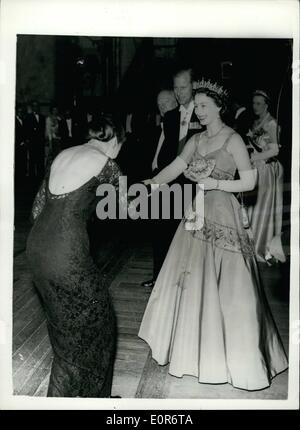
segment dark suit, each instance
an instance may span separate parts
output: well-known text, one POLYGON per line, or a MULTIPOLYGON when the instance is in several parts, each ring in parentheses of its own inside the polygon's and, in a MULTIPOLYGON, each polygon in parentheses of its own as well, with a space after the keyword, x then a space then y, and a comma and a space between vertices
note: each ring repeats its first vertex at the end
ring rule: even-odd
POLYGON ((252 115, 247 111, 249 110, 244 110, 239 114, 238 118, 235 119, 233 128, 239 133, 246 144, 247 144, 247 138, 246 136, 253 123, 253 115, 252 115))
MULTIPOLYGON (((188 131, 186 137, 181 141, 179 141, 180 127, 180 111, 178 106, 177 108, 166 113, 163 119, 164 140, 157 159, 158 168, 153 173, 155 175, 174 160, 182 150, 185 144, 195 133, 199 133, 201 130, 201 126, 197 117, 193 111, 190 121, 188 131)), ((171 220, 166 220, 162 219, 158 220, 153 220, 153 246, 154 264, 153 277, 156 279, 160 270, 169 248, 171 242, 178 226, 180 220, 174 218, 171 200, 171 220)), ((174 183, 178 183, 181 185, 192 182, 188 180, 181 174, 175 181, 169 184, 170 186, 174 183)))
MULTIPOLYGON (((147 120, 146 116, 142 117, 141 114, 138 118, 139 122, 135 119, 132 126, 132 132, 126 134, 126 141, 123 145, 116 161, 119 165, 123 174, 127 175, 128 179, 128 184, 139 182, 150 177, 152 173, 151 168, 151 163, 156 147, 154 147, 157 137, 158 129, 151 122, 147 120)), ((161 132, 161 128, 159 127, 159 132, 161 132)), ((134 114, 132 118, 136 118, 134 114)))
POLYGON ((44 172, 44 162, 45 140, 45 117, 39 113, 37 121, 35 114, 31 113, 32 114, 27 114, 24 120, 24 126, 29 155, 29 172, 30 176, 39 179, 43 178, 44 172))
POLYGON ((15 176, 16 180, 22 180, 26 176, 27 164, 27 146, 25 143, 26 138, 24 128, 24 120, 19 121, 18 117, 15 117, 15 176))
POLYGON ((165 138, 162 146, 158 156, 158 171, 162 170, 165 167, 172 162, 181 151, 186 143, 194 134, 199 132, 201 128, 199 121, 195 113, 192 114, 188 131, 187 136, 182 140, 184 141, 179 142, 180 124, 180 115, 179 106, 173 110, 166 113, 163 119, 163 124, 164 134, 165 138))
POLYGON ((79 127, 79 125, 77 121, 72 116, 71 121, 71 135, 70 137, 69 130, 67 120, 67 118, 62 118, 59 122, 59 135, 61 138, 61 143, 62 149, 65 149, 76 145, 83 144, 84 142, 82 136, 80 136, 79 127))

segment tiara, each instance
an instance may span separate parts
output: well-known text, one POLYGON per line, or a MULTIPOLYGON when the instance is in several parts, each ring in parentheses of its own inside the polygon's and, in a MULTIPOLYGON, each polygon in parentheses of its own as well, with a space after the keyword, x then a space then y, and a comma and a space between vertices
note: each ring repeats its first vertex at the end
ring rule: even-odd
POLYGON ((229 96, 228 92, 221 86, 216 83, 211 82, 210 80, 206 80, 202 79, 201 81, 197 81, 193 82, 193 90, 203 89, 207 89, 219 95, 220 97, 225 98, 229 96))
POLYGON ((258 90, 260 89, 256 90, 253 92, 253 96, 258 95, 260 95, 264 97, 268 100, 270 100, 270 98, 266 92, 262 90, 258 90))

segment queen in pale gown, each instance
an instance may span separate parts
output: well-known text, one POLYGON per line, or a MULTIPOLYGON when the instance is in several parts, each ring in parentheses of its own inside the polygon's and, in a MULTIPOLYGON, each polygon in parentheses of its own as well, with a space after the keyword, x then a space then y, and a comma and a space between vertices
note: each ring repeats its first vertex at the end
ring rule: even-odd
POLYGON ((176 232, 146 308, 138 335, 150 345, 153 357, 159 365, 169 365, 169 373, 174 376, 193 375, 202 383, 229 383, 238 388, 248 390, 260 390, 269 386, 273 377, 288 368, 287 358, 259 277, 253 245, 243 225, 241 207, 233 193, 250 190, 255 186, 256 172, 251 166, 247 150, 240 136, 223 123, 220 116, 225 108, 226 94, 222 88, 209 82, 201 81, 194 97, 195 111, 202 125, 208 126, 206 131, 195 135, 188 141, 181 154, 168 166, 152 179, 144 182, 160 184, 168 183, 186 170, 188 165, 196 160, 213 160, 215 166, 210 176, 199 181, 196 175, 189 174, 189 178, 205 186, 203 228, 196 230, 185 228, 189 219, 183 218, 176 232), (237 169, 240 179, 233 180, 237 169))
POLYGON ((268 109, 270 101, 269 97, 263 90, 256 90, 253 95, 253 109, 254 113, 257 117, 248 133, 249 138, 248 143, 252 150, 251 161, 253 166, 257 168, 258 176, 257 197, 255 202, 248 209, 249 220, 254 239, 255 245, 256 258, 260 262, 266 262, 266 258, 273 237, 280 237, 282 228, 283 196, 283 167, 276 157, 279 152, 279 148, 278 139, 280 130, 276 121, 271 115, 268 109))

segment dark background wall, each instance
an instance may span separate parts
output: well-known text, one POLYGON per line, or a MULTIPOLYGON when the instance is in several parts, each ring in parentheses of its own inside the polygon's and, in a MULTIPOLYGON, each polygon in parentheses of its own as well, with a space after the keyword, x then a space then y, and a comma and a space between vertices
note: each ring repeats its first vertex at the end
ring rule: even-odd
POLYGON ((245 103, 250 103, 252 91, 256 88, 264 89, 269 92, 273 101, 271 110, 282 126, 282 140, 285 146, 290 148, 291 140, 292 87, 291 80, 292 42, 286 39, 267 39, 159 38, 116 38, 112 37, 19 35, 17 41, 17 72, 16 97, 18 102, 25 103, 33 99, 38 99, 46 113, 52 100, 62 107, 75 105, 80 108, 93 107, 97 109, 115 110, 121 113, 136 111, 143 113, 155 110, 156 95, 160 88, 172 86, 172 70, 178 65, 191 65, 195 70, 197 75, 215 79, 224 84, 231 92, 234 99, 238 98, 245 103))
POLYGON ((46 105, 52 98, 63 104, 72 104, 76 96, 78 103, 90 100, 109 103, 116 98, 122 104, 122 108, 142 102, 147 105, 154 103, 156 93, 160 87, 171 86, 171 70, 178 64, 192 65, 199 77, 203 76, 223 82, 234 95, 246 100, 254 88, 265 88, 274 100, 274 107, 283 83, 284 85, 284 95, 290 95, 290 68, 292 57, 292 46, 290 40, 276 39, 229 39, 185 38, 181 39, 169 38, 119 38, 97 37, 19 35, 17 43, 17 99, 24 102, 37 97, 46 105))
POLYGON ((159 38, 78 36, 55 36, 19 35, 17 39, 16 101, 25 104, 34 98, 40 102, 43 111, 47 114, 52 101, 62 108, 73 106, 80 110, 90 109, 115 111, 124 119, 127 112, 135 112, 136 124, 143 128, 144 120, 152 113, 156 111, 156 96, 159 89, 172 86, 172 72, 176 66, 191 66, 195 69, 196 75, 218 81, 230 90, 232 98, 250 106, 252 91, 257 88, 266 90, 270 94, 272 101, 271 112, 277 119, 281 127, 281 150, 279 156, 285 170, 285 202, 290 203, 290 193, 289 189, 291 168, 292 126, 292 40, 282 39, 159 38))

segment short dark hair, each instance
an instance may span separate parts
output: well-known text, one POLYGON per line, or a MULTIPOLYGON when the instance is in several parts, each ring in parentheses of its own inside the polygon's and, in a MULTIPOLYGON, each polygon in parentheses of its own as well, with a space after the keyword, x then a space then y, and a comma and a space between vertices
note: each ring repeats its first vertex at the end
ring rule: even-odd
POLYGON ((95 116, 91 122, 88 127, 89 131, 92 131, 100 134, 98 138, 100 141, 106 142, 110 140, 116 136, 119 143, 122 143, 125 139, 125 132, 123 127, 119 121, 110 114, 102 114, 95 116))
POLYGON ((177 68, 173 74, 173 79, 174 79, 179 76, 183 74, 184 73, 189 73, 191 81, 192 83, 195 79, 195 73, 193 68, 191 67, 179 67, 181 68, 177 68))

